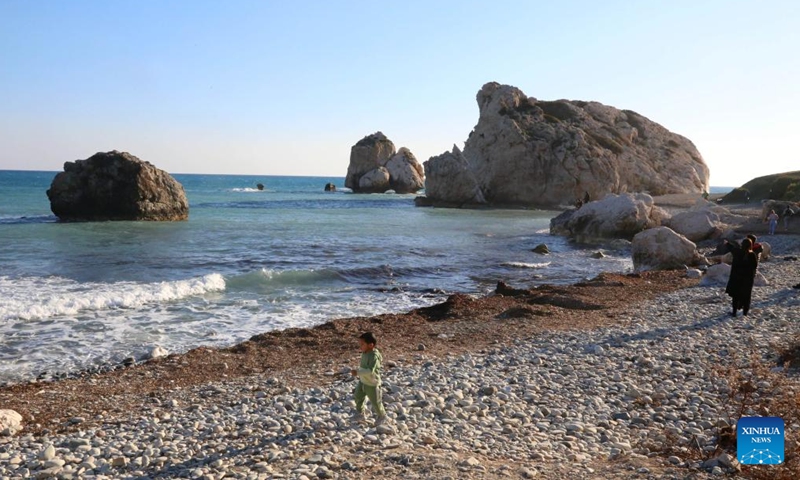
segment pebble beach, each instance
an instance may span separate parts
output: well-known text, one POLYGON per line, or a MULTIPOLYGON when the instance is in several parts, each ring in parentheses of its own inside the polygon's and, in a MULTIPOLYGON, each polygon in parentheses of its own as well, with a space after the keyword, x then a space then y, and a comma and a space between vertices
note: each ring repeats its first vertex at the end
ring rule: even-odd
MULTIPOLYGON (((435 356, 436 340, 417 346, 417 354, 399 359, 387 358, 384 373, 384 400, 391 421, 379 427, 351 422, 353 383, 340 371, 331 372, 329 383, 299 388, 292 379, 262 374, 205 384, 173 392, 169 399, 149 398, 136 419, 116 422, 109 418, 99 426, 81 429, 87 418, 71 417, 74 427, 69 433, 38 432, 0 438, 0 478, 97 478, 299 479, 332 478, 712 478, 721 475, 745 476, 734 456, 717 451, 720 432, 736 421, 729 394, 732 390, 719 368, 746 365, 756 357, 789 381, 787 389, 800 386, 777 365, 777 348, 796 336, 800 291, 790 287, 800 281, 800 262, 790 259, 800 251, 800 239, 792 234, 761 238, 772 245, 773 258, 759 265, 769 285, 754 289, 751 315, 731 318, 724 286, 693 286, 665 294, 618 317, 613 326, 587 330, 553 331, 470 352, 435 356)), ((798 419, 786 419, 787 438, 798 438, 798 419)), ((770 378, 754 378, 754 384, 766 394, 773 388, 770 378)))

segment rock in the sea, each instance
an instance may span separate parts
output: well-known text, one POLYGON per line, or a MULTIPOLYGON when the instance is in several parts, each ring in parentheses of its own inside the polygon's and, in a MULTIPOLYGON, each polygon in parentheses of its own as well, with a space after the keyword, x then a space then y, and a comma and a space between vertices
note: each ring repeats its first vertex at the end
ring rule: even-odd
POLYGON ((327 183, 324 188, 324 191, 329 192, 335 192, 336 190, 336 186, 332 183, 327 183))
POLYGON ((14 435, 22 429, 22 416, 16 411, 8 409, 0 410, 0 435, 5 436, 9 436, 14 435))
MULTIPOLYGON (((702 193, 708 189, 709 171, 700 154, 691 141, 630 110, 621 110, 595 102, 558 100, 542 101, 529 97, 515 87, 492 82, 484 85, 477 95, 480 119, 466 142, 463 153, 466 173, 456 176, 450 175, 451 169, 429 168, 426 161, 426 195, 437 205, 465 204, 464 191, 472 192, 469 178, 475 179, 482 198, 490 205, 551 206, 570 205, 587 196, 591 199, 603 198, 608 193, 645 192, 655 195, 674 193, 702 193), (459 189, 450 184, 463 184, 459 189)), ((477 191, 469 197, 478 198, 477 191)))
POLYGON ((390 175, 388 171, 385 167, 378 167, 366 173, 359 179, 357 191, 361 193, 381 193, 385 192, 391 188, 390 183, 390 175))
POLYGON ((698 265, 706 263, 705 258, 697 252, 695 244, 683 236, 666 227, 656 227, 642 232, 634 236, 632 243, 632 252, 634 271, 682 269, 688 266, 698 265))
POLYGON ((397 152, 393 143, 381 132, 377 132, 364 138, 351 148, 350 161, 345 182, 345 186, 358 193, 382 193, 391 189, 398 193, 413 193, 424 187, 424 170, 411 152, 405 146, 397 152))
POLYGON ((550 234, 560 234, 569 236, 578 241, 592 241, 605 238, 621 238, 630 239, 638 233, 648 228, 660 225, 662 221, 667 215, 665 211, 654 205, 652 197, 645 194, 626 194, 616 195, 610 194, 602 200, 588 203, 576 210, 569 210, 551 220, 550 234))
POLYGON ((262 183, 258 183, 257 185, 257 189, 260 191, 263 191, 265 187, 264 186, 262 183))
POLYGON ((140 220, 165 221, 187 220, 189 211, 189 205, 182 185, 166 172, 126 152, 111 151, 98 153, 85 160, 65 163, 63 172, 56 175, 47 194, 54 214, 65 221, 140 220))
POLYGON ((546 255, 550 253, 550 251, 547 245, 545 244, 540 244, 535 247, 531 250, 535 253, 538 253, 544 255, 546 255))
POLYGON ((486 203, 481 190, 475 177, 469 167, 467 160, 459 149, 454 145, 452 152, 446 152, 441 155, 433 157, 424 163, 424 168, 426 181, 425 186, 425 197, 429 205, 456 207, 481 205, 486 203), (428 181, 431 177, 440 179, 447 178, 447 181, 428 181))
POLYGON ((404 147, 401 147, 396 154, 391 157, 384 167, 389 172, 391 188, 398 194, 415 193, 424 187, 424 170, 411 151, 404 147))

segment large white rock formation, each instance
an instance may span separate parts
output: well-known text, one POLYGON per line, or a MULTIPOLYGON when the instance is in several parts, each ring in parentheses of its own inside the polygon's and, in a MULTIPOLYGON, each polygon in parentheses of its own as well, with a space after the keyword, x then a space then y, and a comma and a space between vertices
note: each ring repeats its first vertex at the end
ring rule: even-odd
POLYGON ((492 82, 484 85, 477 95, 480 119, 466 142, 463 153, 469 175, 449 176, 449 169, 429 168, 426 177, 426 195, 432 204, 463 204, 463 192, 472 190, 471 181, 475 181, 485 202, 491 205, 539 206, 550 207, 571 204, 588 194, 591 199, 603 198, 607 193, 644 192, 654 195, 673 193, 701 193, 708 188, 709 171, 700 154, 691 141, 630 110, 621 110, 595 102, 558 100, 542 101, 529 97, 515 87, 492 82), (447 196, 452 192, 460 197, 447 196))

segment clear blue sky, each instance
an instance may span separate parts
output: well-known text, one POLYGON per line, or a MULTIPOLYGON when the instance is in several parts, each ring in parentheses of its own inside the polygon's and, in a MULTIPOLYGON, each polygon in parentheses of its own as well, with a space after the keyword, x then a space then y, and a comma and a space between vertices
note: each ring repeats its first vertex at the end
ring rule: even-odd
POLYGON ((393 2, 353 1, 46 1, 0 0, 0 169, 60 170, 64 162, 111 149, 126 150, 172 173, 218 173, 345 176, 351 146, 365 135, 381 130, 398 146, 408 146, 421 162, 464 142, 478 117, 475 94, 488 80, 510 84, 537 98, 593 100, 637 112, 694 141, 711 169, 711 185, 738 185, 759 175, 800 169, 796 145, 800 123, 800 1, 702 1, 401 1, 393 2))

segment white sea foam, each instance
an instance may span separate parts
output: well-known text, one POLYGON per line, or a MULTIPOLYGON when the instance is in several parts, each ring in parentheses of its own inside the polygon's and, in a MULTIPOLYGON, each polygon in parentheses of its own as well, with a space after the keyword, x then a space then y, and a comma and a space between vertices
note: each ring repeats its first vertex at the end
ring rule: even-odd
POLYGON ((225 281, 221 274, 210 274, 202 277, 168 282, 147 283, 127 282, 103 283, 82 283, 58 277, 39 278, 33 277, 14 279, 7 277, 0 277, 0 320, 18 319, 23 320, 35 320, 48 318, 60 315, 73 315, 83 311, 92 311, 122 308, 128 309, 140 307, 144 305, 167 302, 212 292, 225 290, 225 281))
POLYGON ((539 269, 546 268, 550 266, 551 262, 536 263, 514 262, 505 262, 501 264, 503 266, 526 269, 539 269))
POLYGON ((230 191, 235 192, 241 192, 250 193, 263 192, 267 190, 260 190, 256 188, 244 187, 246 188, 234 188, 230 189, 230 191))

